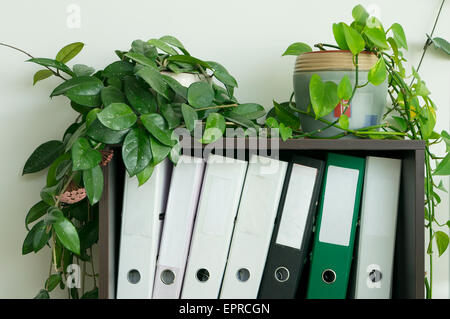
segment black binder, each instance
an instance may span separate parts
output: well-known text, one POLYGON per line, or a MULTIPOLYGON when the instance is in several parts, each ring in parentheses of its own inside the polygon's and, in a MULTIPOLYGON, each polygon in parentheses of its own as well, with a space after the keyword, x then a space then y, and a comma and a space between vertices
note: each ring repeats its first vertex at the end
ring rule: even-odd
POLYGON ((289 166, 283 187, 283 191, 280 201, 269 250, 261 283, 258 296, 259 299, 290 299, 295 298, 303 268, 309 254, 309 249, 312 237, 312 232, 325 164, 324 161, 302 156, 294 156, 289 166))

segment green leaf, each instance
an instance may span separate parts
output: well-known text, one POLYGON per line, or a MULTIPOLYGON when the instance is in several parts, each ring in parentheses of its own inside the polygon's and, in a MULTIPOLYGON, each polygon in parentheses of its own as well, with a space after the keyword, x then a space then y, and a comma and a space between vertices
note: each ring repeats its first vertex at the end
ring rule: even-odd
POLYGON ((109 87, 104 87, 101 91, 101 96, 102 104, 106 107, 113 103, 126 103, 126 99, 121 90, 113 86, 107 86, 109 87))
POLYGON ((66 162, 71 159, 70 158, 70 154, 69 153, 65 153, 57 158, 50 166, 48 171, 47 176, 46 186, 49 187, 53 186, 57 184, 61 178, 61 177, 57 174, 61 172, 58 170, 62 168, 59 166, 63 164, 67 164, 66 162))
POLYGON ((386 36, 385 32, 381 28, 375 27, 371 28, 371 27, 366 26, 363 31, 364 33, 373 44, 377 47, 383 49, 388 49, 389 47, 386 40, 386 36))
POLYGON ((171 55, 177 55, 178 53, 177 51, 170 46, 165 42, 161 40, 157 39, 151 39, 147 41, 147 43, 154 46, 167 53, 171 55))
POLYGON ((101 105, 100 92, 103 87, 103 83, 95 77, 91 76, 83 76, 81 77, 75 77, 66 81, 60 85, 51 93, 51 97, 58 95, 64 94, 70 99, 74 102, 81 105, 95 107, 101 105))
POLYGON ((40 196, 43 201, 50 205, 54 205, 54 198, 58 189, 60 185, 54 185, 56 186, 46 187, 42 188, 40 192, 40 196))
POLYGON ((105 68, 103 72, 103 75, 108 78, 112 78, 110 77, 122 79, 126 76, 135 74, 134 73, 134 66, 133 64, 126 61, 117 61, 112 63, 105 68))
POLYGON ((449 152, 450 150, 450 135, 447 131, 443 130, 441 133, 441 135, 446 145, 446 152, 449 152))
POLYGON ((150 162, 152 158, 152 153, 151 151, 149 138, 144 130, 140 128, 135 128, 130 131, 127 135, 124 141, 122 148, 122 155, 123 161, 128 172, 130 176, 133 176, 140 172, 147 167, 150 162))
POLYGON ((408 128, 407 122, 402 118, 397 116, 392 116, 392 118, 394 121, 392 124, 398 129, 402 131, 406 131, 408 128))
POLYGON ((166 42, 166 43, 178 48, 186 55, 190 55, 181 42, 176 38, 172 36, 168 35, 162 37, 161 36, 159 40, 166 42))
MULTIPOLYGON (((139 186, 141 186, 147 182, 151 176, 154 170, 154 168, 153 164, 150 164, 140 172, 136 174, 136 176, 138 180, 139 186)), ((169 149, 170 151, 170 148, 169 149)))
POLYGON ((84 76, 88 76, 92 75, 95 71, 95 69, 86 65, 82 64, 75 64, 73 67, 73 71, 77 77, 84 76))
POLYGON ((313 74, 310 80, 309 88, 310 92, 310 97, 311 103, 317 119, 322 117, 330 113, 336 106, 339 102, 339 98, 337 92, 337 86, 334 82, 328 81, 323 83, 321 79, 317 74, 313 74))
POLYGON ((437 166, 433 174, 434 175, 450 175, 450 153, 448 153, 445 157, 437 166))
POLYGON ((87 196, 91 204, 92 205, 96 204, 100 199, 102 194, 103 188, 103 176, 102 169, 98 165, 90 169, 83 170, 83 180, 86 191, 87 196))
POLYGON ((171 150, 171 147, 162 144, 156 139, 151 136, 150 137, 150 143, 151 147, 152 155, 153 156, 151 165, 155 166, 161 162, 167 157, 171 150))
POLYGON ((172 139, 172 133, 169 129, 164 119, 161 115, 156 113, 150 114, 145 114, 141 116, 141 120, 145 128, 159 141, 165 145, 169 146, 173 146, 174 142, 172 139))
POLYGON ((289 55, 296 56, 300 55, 307 52, 311 52, 312 50, 312 48, 308 45, 304 43, 300 42, 297 42, 290 45, 289 46, 282 55, 283 56, 289 55))
POLYGON ((144 55, 149 58, 154 59, 158 56, 158 53, 155 47, 141 40, 134 40, 131 45, 133 52, 139 53, 144 55))
POLYGON ((34 173, 46 168, 61 155, 64 149, 64 144, 59 141, 53 140, 45 143, 36 148, 27 160, 23 169, 22 175, 27 174, 34 173))
POLYGON ((191 106, 198 108, 202 108, 210 106, 213 101, 214 97, 214 91, 209 83, 203 82, 194 82, 189 86, 188 91, 188 101, 191 106))
POLYGON ((134 110, 135 110, 141 114, 153 113, 157 111, 157 106, 155 98, 151 92, 146 88, 133 76, 128 76, 124 78, 124 89, 127 99, 134 110))
POLYGON ((160 107, 160 111, 163 116, 167 122, 168 124, 169 129, 172 129, 176 127, 180 124, 181 120, 181 119, 180 115, 175 112, 171 105, 172 104, 161 104, 160 107))
POLYGON ((43 80, 53 75, 53 72, 47 69, 43 69, 45 70, 40 70, 35 73, 33 79, 33 85, 34 85, 39 81, 43 80))
POLYGON ((68 66, 61 62, 56 60, 45 58, 32 58, 26 61, 27 62, 31 62, 47 67, 52 67, 64 72, 70 75, 70 76, 74 76, 74 74, 70 68, 68 66))
POLYGON ((65 217, 58 222, 52 225, 59 240, 64 247, 76 254, 80 255, 80 243, 78 234, 74 225, 65 217))
POLYGON ((408 47, 406 37, 403 29, 401 25, 397 23, 394 23, 391 27, 391 29, 393 33, 394 39, 398 46, 401 47, 405 48, 407 51, 408 47))
POLYGON ((98 289, 97 287, 92 290, 84 293, 82 297, 80 298, 83 299, 98 299, 98 289))
POLYGON ((343 24, 342 29, 343 27, 343 32, 345 39, 346 42, 349 48, 353 55, 356 55, 363 51, 365 47, 365 42, 362 36, 354 29, 345 24, 343 24))
POLYGON ((171 149, 169 154, 169 158, 175 166, 177 164, 181 155, 181 146, 179 142, 177 142, 171 149))
POLYGON ((194 66, 199 65, 205 68, 211 69, 213 67, 206 62, 191 56, 183 55, 174 55, 167 58, 168 61, 177 62, 181 62, 190 64, 194 66))
POLYGON ((181 106, 182 113, 183 117, 186 127, 189 131, 192 131, 195 127, 195 121, 199 120, 197 114, 192 107, 188 105, 183 103, 181 106))
POLYGON ((378 85, 382 84, 385 80, 387 76, 387 72, 385 63, 383 58, 381 57, 369 71, 368 74, 368 81, 374 85, 378 85))
POLYGON ((131 108, 127 105, 123 103, 112 103, 102 110, 97 116, 100 122, 105 126, 110 129, 118 131, 128 129, 136 123, 137 117, 131 108))
POLYGON ((225 67, 224 67, 220 64, 216 62, 210 61, 206 62, 211 66, 214 71, 213 75, 221 82, 226 86, 234 87, 238 87, 238 84, 235 78, 227 71, 225 67))
POLYGON ((86 116, 86 126, 89 127, 97 118, 98 112, 99 114, 102 110, 99 108, 93 108, 86 116))
POLYGON ((419 116, 420 129, 422 137, 424 140, 428 140, 432 134, 436 123, 436 117, 434 109, 433 109, 427 105, 421 110, 421 116, 419 116))
POLYGON ((349 120, 347 115, 346 114, 342 114, 339 118, 339 126, 343 128, 344 129, 348 129, 349 125, 349 120))
POLYGON ((353 89, 349 78, 348 75, 345 75, 341 80, 338 86, 337 94, 338 94, 339 99, 349 100, 351 98, 352 92, 353 89))
POLYGON ((273 101, 275 114, 279 122, 285 124, 283 125, 291 127, 294 130, 298 130, 300 126, 300 123, 299 116, 293 111, 285 104, 284 103, 280 104, 276 103, 278 102, 273 101))
POLYGON ((45 216, 44 221, 45 225, 51 225, 63 219, 64 217, 64 216, 61 210, 55 207, 50 207, 48 210, 47 214, 45 216))
POLYGON ((98 242, 99 234, 98 219, 95 219, 90 221, 83 226, 79 231, 80 245, 81 251, 85 250, 89 248, 93 245, 98 242))
POLYGON ((86 132, 87 136, 96 141, 101 142, 107 144, 116 144, 121 143, 126 134, 130 131, 127 129, 118 131, 112 130, 106 127, 96 118, 88 128, 86 132))
POLYGON ((43 222, 45 221, 40 221, 32 228, 36 228, 34 232, 33 243, 33 250, 35 253, 42 249, 47 243, 51 237, 51 233, 49 229, 47 232, 47 225, 43 222))
POLYGON ((63 94, 70 90, 78 87, 83 86, 89 85, 94 88, 98 86, 103 87, 103 83, 97 78, 93 76, 84 76, 80 77, 76 77, 68 80, 64 82, 55 88, 51 94, 51 97, 63 94))
POLYGON ((39 292, 33 299, 50 299, 49 293, 45 290, 43 289, 42 288, 39 292))
POLYGON ((45 222, 41 221, 39 223, 35 224, 32 228, 28 233, 24 240, 23 244, 22 245, 22 255, 25 255, 29 253, 34 251, 33 244, 34 237, 37 229, 45 222))
POLYGON ((450 55, 450 43, 446 40, 442 38, 438 37, 436 37, 432 39, 432 41, 436 48, 441 50, 447 54, 448 55, 450 55))
POLYGON ((289 127, 287 127, 282 123, 279 124, 279 129, 280 135, 283 141, 285 141, 290 138, 292 137, 292 129, 289 127))
POLYGON ((341 22, 339 23, 334 23, 332 29, 333 29, 333 33, 335 40, 339 47, 343 50, 349 50, 345 37, 344 30, 345 23, 341 22))
POLYGON ((229 112, 230 113, 236 114, 241 116, 249 120, 254 120, 266 115, 266 113, 263 106, 260 105, 255 103, 244 103, 246 104, 241 104, 237 106, 230 109, 229 112))
POLYGON ((359 4, 355 6, 352 11, 352 15, 355 21, 363 25, 365 25, 366 21, 369 16, 369 14, 362 5, 359 4))
POLYGON ((46 280, 45 285, 46 290, 50 292, 54 290, 61 281, 62 279, 60 274, 53 274, 46 280))
POLYGON ((50 206, 46 203, 44 201, 40 201, 31 207, 26 216, 25 221, 25 225, 28 231, 28 225, 33 222, 37 220, 46 214, 47 211, 50 206))
POLYGON ((81 51, 84 46, 84 44, 80 42, 76 42, 67 45, 60 50, 57 54, 56 56, 56 60, 62 62, 62 63, 66 63, 72 59, 81 51))
POLYGON ((168 85, 176 94, 180 96, 185 100, 187 100, 187 95, 188 89, 180 84, 178 81, 171 77, 167 75, 163 74, 161 74, 164 80, 168 85))
POLYGON ((247 128, 256 128, 256 127, 255 123, 243 116, 236 113, 234 113, 230 111, 226 111, 222 113, 222 114, 226 120, 230 121, 239 125, 240 126, 247 128))
POLYGON ((225 119, 224 118, 221 114, 217 113, 210 113, 207 118, 203 135, 201 142, 204 144, 207 144, 212 143, 216 141, 222 137, 226 127, 225 119))
POLYGON ((129 58, 142 65, 150 67, 157 69, 157 66, 155 61, 150 58, 149 58, 142 54, 134 52, 128 52, 128 53, 124 55, 129 58))
POLYGON ((449 237, 445 232, 441 231, 436 231, 434 235, 435 235, 437 245, 439 254, 439 257, 445 252, 449 244, 449 237))
POLYGON ((102 159, 101 153, 94 149, 92 149, 87 139, 82 137, 82 138, 77 139, 72 148, 72 153, 73 169, 74 171, 79 170, 83 170, 90 169, 94 167, 99 164, 102 159))
POLYGON ((150 85, 150 87, 167 99, 169 99, 168 85, 167 85, 162 76, 158 71, 150 67, 143 67, 135 74, 137 75, 150 85))
POLYGON ((279 126, 278 122, 275 118, 271 117, 270 117, 266 118, 266 119, 265 123, 268 128, 279 128, 279 126))

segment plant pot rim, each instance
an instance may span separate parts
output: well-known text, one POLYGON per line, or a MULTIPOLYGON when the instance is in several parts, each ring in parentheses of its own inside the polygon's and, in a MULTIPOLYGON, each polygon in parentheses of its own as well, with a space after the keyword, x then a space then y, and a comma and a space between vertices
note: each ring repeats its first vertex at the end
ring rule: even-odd
MULTIPOLYGON (((328 50, 326 51, 317 51, 304 53, 298 56, 295 63, 295 73, 301 72, 318 71, 351 71, 356 69, 354 62, 353 54, 347 50, 328 50)), ((378 60, 377 56, 372 52, 364 51, 358 57, 358 69, 361 71, 369 71, 378 60)))
MULTIPOLYGON (((309 54, 326 53, 337 53, 339 52, 352 54, 353 55, 350 50, 320 50, 318 51, 313 51, 302 53, 305 54, 309 54)), ((375 55, 375 53, 370 51, 362 51, 358 54, 364 54, 375 55)))

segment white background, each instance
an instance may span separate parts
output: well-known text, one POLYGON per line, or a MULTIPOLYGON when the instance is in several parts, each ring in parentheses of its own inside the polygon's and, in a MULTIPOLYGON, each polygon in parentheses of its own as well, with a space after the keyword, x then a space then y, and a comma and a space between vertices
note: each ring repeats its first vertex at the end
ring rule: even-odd
MULTIPOLYGON (((292 90, 292 71, 295 57, 281 57, 282 52, 291 42, 302 41, 312 45, 318 42, 334 43, 331 28, 333 22, 350 21, 352 7, 359 3, 371 8, 382 20, 386 27, 395 22, 402 24, 405 29, 410 48, 408 59, 413 65, 417 65, 425 39, 425 34, 431 31, 440 0, 373 0, 369 1, 327 0, 302 1, 296 0, 260 1, 226 0, 117 1, 109 0, 86 1, 47 0, 43 1, 8 0, 0 4, 0 41, 15 45, 38 57, 54 57, 59 48, 71 42, 82 41, 87 45, 73 63, 84 63, 99 69, 116 60, 114 49, 128 49, 133 39, 147 39, 170 34, 179 38, 194 56, 220 62, 237 78, 239 85, 236 95, 241 102, 254 101, 270 107, 272 99, 280 101, 287 100, 292 90), (70 15, 67 11, 71 3, 80 8, 80 28, 69 28, 67 22, 70 15)), ((65 97, 49 98, 50 91, 60 82, 56 79, 50 79, 32 86, 32 76, 40 67, 24 62, 27 56, 0 46, 0 135, 2 139, 0 153, 0 298, 32 298, 43 285, 47 275, 50 261, 49 249, 44 249, 36 255, 21 256, 21 246, 26 233, 23 220, 29 208, 39 200, 39 192, 44 182, 45 175, 40 173, 22 177, 21 172, 26 159, 39 144, 52 139, 60 139, 65 128, 76 118, 65 97)), ((449 59, 430 48, 420 71, 430 90, 438 108, 437 130, 449 129, 449 59)), ((435 262, 435 297, 449 298, 449 251, 435 262)), ((450 39, 449 2, 444 7, 435 35, 450 39)), ((443 202, 438 211, 441 221, 449 220, 448 196, 442 195, 443 202)), ((448 178, 443 179, 448 187, 448 178)))

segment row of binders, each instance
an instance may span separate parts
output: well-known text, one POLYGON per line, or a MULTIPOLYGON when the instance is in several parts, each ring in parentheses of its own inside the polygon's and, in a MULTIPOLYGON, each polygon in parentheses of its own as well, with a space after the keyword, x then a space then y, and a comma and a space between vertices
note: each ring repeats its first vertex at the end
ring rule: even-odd
POLYGON ((253 154, 245 161, 211 154, 206 162, 198 158, 183 156, 174 168, 166 161, 157 166, 150 180, 139 188, 135 178, 126 177, 124 195, 117 290, 117 298, 247 299, 262 298, 295 298, 306 263, 311 264, 307 279, 307 298, 390 298, 401 165, 401 160, 369 156, 365 158, 329 153, 326 161, 295 155, 290 163, 253 154), (359 234, 355 245, 357 224, 359 234))

